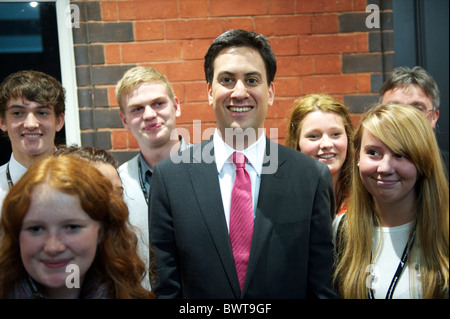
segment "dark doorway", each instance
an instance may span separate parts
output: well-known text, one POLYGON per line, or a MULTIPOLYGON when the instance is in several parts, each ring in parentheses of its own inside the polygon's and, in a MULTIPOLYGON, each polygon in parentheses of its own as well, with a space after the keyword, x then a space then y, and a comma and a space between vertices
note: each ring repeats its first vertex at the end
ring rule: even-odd
POLYGON ((449 94, 448 90, 449 76, 449 0, 435 0, 431 1, 419 0, 393 0, 394 29, 395 65, 412 67, 418 65, 427 70, 433 77, 437 83, 441 93, 440 114, 436 129, 436 136, 441 149, 449 151, 449 94))

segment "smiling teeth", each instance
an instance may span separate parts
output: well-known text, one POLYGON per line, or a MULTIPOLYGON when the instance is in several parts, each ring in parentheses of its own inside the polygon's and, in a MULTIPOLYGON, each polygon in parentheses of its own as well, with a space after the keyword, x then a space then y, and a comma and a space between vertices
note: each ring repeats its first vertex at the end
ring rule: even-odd
POLYGON ((234 112, 246 112, 251 110, 251 107, 230 107, 230 110, 234 112))
POLYGON ((40 135, 38 134, 26 134, 23 136, 32 138, 36 137, 40 137, 40 135))
POLYGON ((335 156, 333 154, 329 154, 327 155, 320 155, 319 158, 325 159, 329 159, 335 156))

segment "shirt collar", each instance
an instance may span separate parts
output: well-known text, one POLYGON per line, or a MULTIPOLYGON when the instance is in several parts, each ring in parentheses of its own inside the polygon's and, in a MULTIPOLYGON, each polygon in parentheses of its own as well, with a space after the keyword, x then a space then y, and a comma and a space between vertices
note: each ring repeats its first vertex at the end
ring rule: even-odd
MULTIPOLYGON (((266 144, 266 138, 265 133, 257 140, 258 141, 242 151, 241 151, 246 157, 249 164, 251 164, 259 176, 261 173, 264 159, 266 144)), ((232 154, 237 150, 235 150, 223 141, 223 140, 218 133, 217 129, 216 129, 213 136, 214 149, 215 159, 217 167, 219 175, 225 163, 232 163, 232 154)))
POLYGON ((192 145, 185 142, 183 137, 180 135, 179 134, 179 139, 181 144, 180 147, 179 151, 183 151, 187 149, 192 146, 192 145))
POLYGON ((21 164, 14 158, 14 154, 11 154, 11 156, 9 164, 9 167, 11 178, 14 185, 24 174, 27 170, 28 169, 21 164))
POLYGON ((140 163, 141 167, 141 171, 139 173, 141 174, 142 180, 145 180, 146 173, 149 172, 152 174, 153 173, 152 171, 146 162, 141 152, 139 154, 139 159, 138 159, 140 163))
MULTIPOLYGON (((151 168, 149 167, 142 154, 142 152, 140 152, 139 155, 139 159, 141 167, 142 168, 140 172, 142 180, 145 181, 146 179, 146 173, 149 172, 152 174, 153 174, 153 172, 151 168)), ((191 145, 186 143, 181 135, 179 135, 180 145, 180 147, 179 151, 182 151, 190 147, 191 145)))

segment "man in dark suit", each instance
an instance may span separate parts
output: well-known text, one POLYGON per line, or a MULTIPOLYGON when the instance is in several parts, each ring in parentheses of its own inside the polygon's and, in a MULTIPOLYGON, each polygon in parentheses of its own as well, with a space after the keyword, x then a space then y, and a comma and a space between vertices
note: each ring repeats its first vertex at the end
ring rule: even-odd
POLYGON ((301 153, 269 141, 263 129, 268 107, 274 102, 274 79, 277 63, 265 36, 242 30, 230 30, 214 40, 205 57, 205 69, 209 101, 214 110, 218 127, 210 139, 157 164, 152 179, 149 214, 150 224, 150 242, 155 254, 155 276, 151 285, 159 298, 336 298, 331 286, 333 255, 330 212, 334 212, 334 193, 330 173, 326 166, 301 153), (236 205, 233 193, 238 173, 232 158, 235 152, 244 154, 246 159, 244 171, 251 183, 250 205, 251 227, 247 229, 247 222, 237 222, 242 226, 238 240, 249 237, 248 250, 238 256, 234 249, 243 243, 236 243, 236 217, 236 205))

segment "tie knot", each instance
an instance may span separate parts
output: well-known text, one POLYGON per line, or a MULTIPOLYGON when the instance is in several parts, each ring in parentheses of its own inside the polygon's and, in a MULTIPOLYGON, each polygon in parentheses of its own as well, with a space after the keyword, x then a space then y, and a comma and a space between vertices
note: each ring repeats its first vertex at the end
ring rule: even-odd
POLYGON ((233 154, 233 162, 236 166, 238 168, 244 168, 245 166, 245 155, 243 153, 235 152, 233 154))

